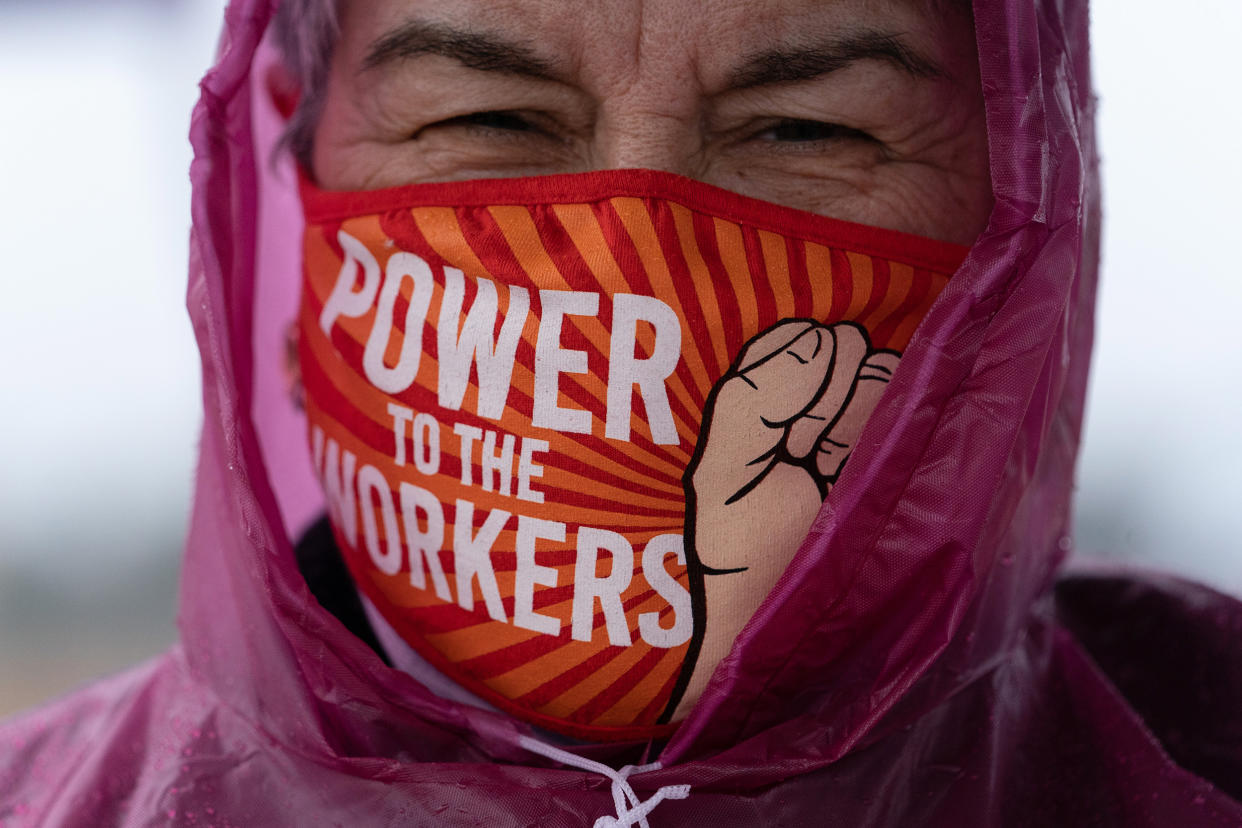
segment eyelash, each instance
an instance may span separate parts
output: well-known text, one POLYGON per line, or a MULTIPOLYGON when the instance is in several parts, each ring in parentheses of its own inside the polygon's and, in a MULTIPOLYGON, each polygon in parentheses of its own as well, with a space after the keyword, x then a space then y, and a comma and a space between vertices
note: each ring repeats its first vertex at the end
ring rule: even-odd
POLYGON ((776 143, 803 144, 848 140, 873 140, 868 134, 859 130, 835 124, 803 119, 782 119, 769 124, 753 134, 752 138, 776 143))
POLYGON ((435 123, 433 127, 457 127, 473 133, 492 136, 500 135, 515 136, 529 135, 533 136, 546 135, 545 131, 528 117, 513 111, 496 110, 471 113, 435 123))

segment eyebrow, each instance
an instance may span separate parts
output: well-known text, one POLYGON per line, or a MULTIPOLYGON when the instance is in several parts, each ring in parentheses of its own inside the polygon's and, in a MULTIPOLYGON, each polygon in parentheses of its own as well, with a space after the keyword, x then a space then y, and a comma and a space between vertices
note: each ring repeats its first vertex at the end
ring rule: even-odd
POLYGON ((488 33, 459 29, 443 24, 418 21, 410 21, 372 41, 362 64, 362 72, 397 61, 427 55, 434 55, 450 58, 471 69, 529 77, 544 80, 558 80, 555 65, 537 56, 528 46, 488 33))
POLYGON ((935 78, 944 76, 945 72, 939 65, 904 42, 899 35, 872 30, 862 30, 840 37, 834 37, 807 47, 781 48, 752 54, 730 74, 730 88, 741 89, 807 80, 837 71, 861 60, 877 60, 889 63, 917 78, 935 78))

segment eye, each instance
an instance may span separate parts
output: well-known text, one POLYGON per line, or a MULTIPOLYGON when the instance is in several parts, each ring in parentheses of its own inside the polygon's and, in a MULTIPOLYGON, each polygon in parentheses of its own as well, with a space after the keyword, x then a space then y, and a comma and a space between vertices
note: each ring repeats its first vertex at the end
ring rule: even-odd
POLYGON ((871 140, 867 134, 855 129, 835 124, 799 119, 786 119, 769 126, 755 135, 757 139, 783 143, 804 143, 822 141, 854 139, 862 139, 871 140))
POLYGON ((483 132, 515 132, 542 133, 541 128, 526 117, 516 112, 508 111, 484 111, 461 116, 439 122, 433 126, 460 126, 471 130, 483 132))

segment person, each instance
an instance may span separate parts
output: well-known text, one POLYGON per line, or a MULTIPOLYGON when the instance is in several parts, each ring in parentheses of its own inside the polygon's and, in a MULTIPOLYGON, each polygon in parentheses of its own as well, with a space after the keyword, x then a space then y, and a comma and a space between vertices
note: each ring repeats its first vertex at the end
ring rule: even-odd
POLYGON ((1057 573, 1071 545, 1070 500, 1091 340, 1099 213, 1085 3, 831 2, 607 2, 572 8, 548 0, 450 1, 253 0, 230 4, 221 49, 192 122, 194 199, 188 303, 203 352, 205 425, 182 587, 181 643, 159 659, 0 726, 0 824, 449 825, 1242 825, 1241 607, 1231 598, 1172 578, 1057 573))

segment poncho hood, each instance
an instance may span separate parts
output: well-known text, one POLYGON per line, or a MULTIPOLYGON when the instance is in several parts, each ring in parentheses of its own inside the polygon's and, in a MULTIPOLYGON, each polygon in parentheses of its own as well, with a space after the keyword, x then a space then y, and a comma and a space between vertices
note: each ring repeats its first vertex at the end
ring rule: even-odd
MULTIPOLYGON (((653 825, 1242 824, 1242 809, 1216 787, 1174 763, 1059 618, 1051 587, 1071 545, 1071 498, 1092 337, 1100 210, 1085 0, 1002 0, 975 4, 995 203, 989 224, 924 321, 842 476, 786 573, 721 663, 700 703, 665 744, 582 745, 567 750, 612 765, 659 760, 664 767, 631 777, 640 798, 667 785, 690 785, 688 799, 663 801, 649 818, 653 825)), ((216 65, 206 76, 192 122, 194 192, 188 306, 202 353, 204 424, 181 592, 180 647, 152 663, 0 730, 0 781, 13 780, 11 799, 0 793, 0 824, 441 825, 580 825, 614 811, 607 778, 537 756, 520 743, 530 728, 508 716, 443 700, 384 661, 317 604, 295 564, 291 542, 323 508, 307 455, 304 422, 289 403, 280 371, 285 328, 297 309, 302 218, 292 164, 271 154, 282 123, 264 87, 276 56, 268 34, 273 0, 233 0, 216 65)))

